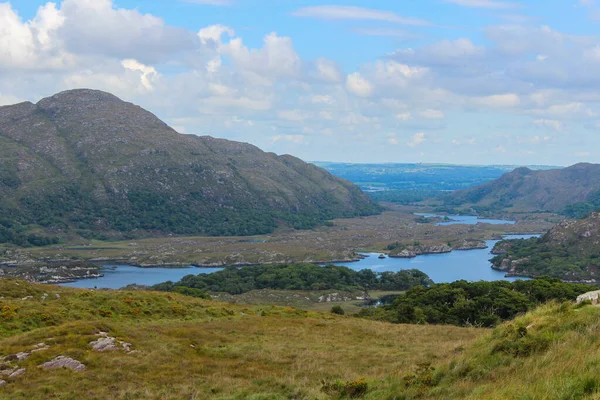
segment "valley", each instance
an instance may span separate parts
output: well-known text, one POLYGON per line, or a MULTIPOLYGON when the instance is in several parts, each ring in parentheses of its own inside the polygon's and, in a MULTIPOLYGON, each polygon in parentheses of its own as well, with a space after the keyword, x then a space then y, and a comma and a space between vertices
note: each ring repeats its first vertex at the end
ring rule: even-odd
POLYGON ((220 267, 226 265, 245 265, 288 262, 320 262, 351 261, 359 259, 359 252, 389 253, 388 246, 397 242, 409 246, 418 241, 423 248, 453 245, 460 249, 466 240, 476 249, 477 244, 509 234, 535 234, 544 232, 561 220, 560 216, 549 214, 516 215, 517 223, 513 225, 499 225, 485 224, 436 226, 433 221, 422 221, 414 212, 426 212, 427 208, 387 204, 388 209, 379 215, 364 217, 332 220, 332 226, 322 226, 307 230, 282 229, 271 234, 246 237, 188 237, 172 236, 121 241, 104 241, 80 239, 66 244, 24 248, 7 245, 0 247, 0 270, 8 274, 18 272, 9 266, 24 268, 41 268, 53 259, 61 263, 82 262, 93 262, 90 267, 108 264, 125 264, 146 267, 186 267, 190 265, 205 267, 220 267))

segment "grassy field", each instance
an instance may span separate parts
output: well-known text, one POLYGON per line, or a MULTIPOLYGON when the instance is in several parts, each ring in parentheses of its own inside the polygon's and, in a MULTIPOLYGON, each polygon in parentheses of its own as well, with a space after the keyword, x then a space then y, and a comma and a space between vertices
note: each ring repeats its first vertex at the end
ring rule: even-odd
POLYGON ((394 400, 425 399, 571 399, 598 400, 600 393, 600 307, 569 304, 548 304, 491 330, 448 326, 396 325, 278 306, 237 305, 184 297, 176 294, 139 291, 91 291, 30 284, 22 281, 0 280, 0 371, 24 369, 22 374, 10 378, 0 372, 5 383, 0 389, 0 399, 252 399, 334 399, 353 398, 394 400), (99 338, 99 331, 129 344, 131 352, 121 349, 104 352, 96 352, 89 343, 99 338), (67 369, 46 370, 38 366, 58 356, 68 356, 83 363, 86 369, 78 372, 67 369), (15 355, 24 352, 31 355, 19 361, 15 355), (32 353, 37 346, 46 349, 32 353))
POLYGON ((11 361, 12 366, 26 369, 25 374, 12 378, 3 377, 8 383, 0 389, 1 399, 207 399, 325 399, 339 397, 334 383, 364 379, 369 388, 387 387, 423 360, 439 361, 448 360, 459 349, 488 331, 470 328, 394 325, 276 306, 246 306, 201 300, 168 293, 111 291, 92 291, 34 285, 20 281, 0 280, 0 357, 31 351, 37 343, 45 343, 49 349, 33 353, 24 361, 11 361), (138 352, 130 354, 120 350, 98 353, 89 345, 100 331, 128 343, 138 352), (45 370, 37 366, 60 355, 72 357, 86 365, 85 371, 45 370))
MULTIPOLYGON (((238 295, 232 295, 225 293, 213 293, 212 295, 216 300, 239 304, 289 306, 306 310, 321 312, 329 312, 333 306, 338 305, 342 307, 346 314, 354 314, 360 311, 364 306, 365 300, 358 300, 355 298, 365 296, 365 292, 359 291, 348 292, 332 290, 316 291, 308 291, 274 290, 266 289, 264 290, 256 290, 238 295), (321 299, 332 295, 336 294, 338 298, 346 298, 349 300, 328 302, 321 299)), ((378 299, 384 296, 391 295, 398 295, 404 293, 401 291, 369 291, 368 295, 370 299, 378 299)))

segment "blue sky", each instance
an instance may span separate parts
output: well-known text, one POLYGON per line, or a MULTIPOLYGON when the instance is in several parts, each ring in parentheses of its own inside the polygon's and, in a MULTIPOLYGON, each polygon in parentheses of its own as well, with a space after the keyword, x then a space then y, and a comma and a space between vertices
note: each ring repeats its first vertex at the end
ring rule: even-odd
POLYGON ((572 164, 578 162, 600 162, 600 77, 595 73, 600 67, 600 9, 594 0, 524 1, 466 0, 363 1, 227 0, 65 0, 52 3, 30 0, 0 2, 0 24, 6 32, 0 40, 0 104, 37 100, 65 89, 88 87, 106 90, 149 109, 181 132, 250 142, 265 150, 296 155, 304 159, 356 162, 438 162, 484 164, 572 164))

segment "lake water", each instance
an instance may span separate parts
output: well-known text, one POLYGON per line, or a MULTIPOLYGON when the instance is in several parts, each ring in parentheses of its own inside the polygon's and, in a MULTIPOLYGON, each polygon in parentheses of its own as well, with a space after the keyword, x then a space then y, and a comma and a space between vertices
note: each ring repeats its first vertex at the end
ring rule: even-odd
POLYGON ((496 225, 504 225, 508 224, 513 225, 517 221, 494 219, 489 219, 479 218, 475 216, 446 215, 431 214, 421 213, 415 213, 415 215, 420 216, 427 218, 434 218, 432 217, 443 218, 448 217, 451 221, 440 222, 436 223, 436 226, 440 226, 453 225, 463 224, 474 225, 478 223, 486 223, 496 225))
MULTIPOLYGON (((498 240, 485 241, 489 248, 460 251, 454 251, 450 253, 421 255, 414 258, 392 258, 378 259, 379 253, 365 253, 368 257, 356 262, 335 264, 341 266, 345 266, 354 270, 370 269, 376 272, 396 271, 411 269, 417 269, 426 273, 435 283, 443 283, 452 282, 457 280, 478 281, 514 280, 523 279, 514 277, 506 278, 504 272, 493 270, 489 261, 493 256, 491 251, 498 240)), ((515 239, 536 237, 540 235, 506 235, 505 239, 515 239)))
MULTIPOLYGON (((418 269, 428 274, 433 281, 437 283, 452 282, 458 280, 477 281, 482 280, 486 281, 505 280, 513 281, 521 278, 504 278, 504 272, 493 270, 489 261, 493 256, 490 251, 498 240, 491 240, 486 242, 489 248, 461 251, 454 251, 450 253, 425 255, 418 256, 410 259, 400 258, 392 258, 378 259, 379 253, 367 253, 365 258, 357 262, 339 263, 335 265, 346 266, 354 270, 371 269, 377 272, 391 271, 395 272, 408 269, 418 269)), ((108 288, 117 289, 131 284, 152 285, 170 280, 174 282, 190 274, 194 275, 211 273, 221 270, 221 268, 199 268, 195 267, 183 268, 143 268, 131 266, 106 266, 103 277, 91 279, 86 279, 70 283, 63 284, 63 286, 82 288, 108 288)), ((531 238, 539 235, 507 235, 506 239, 531 238)))
POLYGON ((85 279, 60 285, 81 288, 106 288, 117 289, 132 284, 146 285, 149 286, 168 281, 176 282, 185 276, 191 274, 196 275, 217 272, 223 268, 200 268, 196 267, 182 268, 143 268, 137 267, 120 265, 122 266, 107 266, 101 271, 105 276, 91 279, 85 279))

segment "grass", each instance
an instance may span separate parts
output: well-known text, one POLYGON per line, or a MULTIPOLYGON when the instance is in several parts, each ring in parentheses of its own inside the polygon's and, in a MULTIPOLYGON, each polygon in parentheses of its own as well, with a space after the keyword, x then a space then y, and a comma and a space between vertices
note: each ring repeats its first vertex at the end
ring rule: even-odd
POLYGON ((598 373, 600 366, 600 308, 591 306, 580 307, 565 303, 561 304, 548 304, 500 326, 468 347, 464 353, 447 364, 438 365, 433 374, 433 384, 429 387, 416 385, 404 390, 400 398, 407 399, 423 398, 440 399, 513 399, 536 400, 550 399, 571 400, 600 398, 600 377, 598 373))
POLYGON ((46 343, 50 349, 34 353, 24 361, 12 361, 14 366, 26 368, 25 374, 14 378, 3 378, 9 383, 0 389, 1 399, 223 399, 338 399, 355 397, 369 400, 456 399, 592 400, 600 397, 600 307, 550 303, 491 330, 448 326, 396 325, 278 306, 228 304, 186 297, 175 294, 139 291, 94 291, 37 285, 15 280, 0 280, 0 357, 31 350, 37 343, 46 343), (89 344, 100 330, 131 344, 136 353, 118 351, 99 353, 92 350, 89 344), (75 358, 86 365, 86 371, 55 370, 45 371, 36 366, 59 355, 75 358))
MULTIPOLYGON (((216 300, 237 304, 268 305, 289 306, 311 311, 324 312, 329 312, 332 306, 337 305, 341 306, 347 314, 357 314, 364 306, 365 300, 356 300, 356 297, 365 296, 364 292, 357 290, 351 292, 335 290, 307 291, 275 290, 266 289, 262 290, 255 290, 245 293, 237 295, 233 295, 225 293, 216 293, 211 295, 216 296, 216 300), (330 302, 324 302, 320 301, 320 297, 330 295, 328 294, 338 293, 339 297, 354 298, 354 300, 330 302)), ((387 295, 399 295, 405 292, 400 291, 369 291, 368 294, 371 299, 378 299, 387 295)))
POLYGON ((21 377, 6 379, 10 382, 0 389, 1 399, 207 399, 324 399, 340 397, 338 392, 328 390, 337 382, 349 382, 348 388, 361 387, 361 377, 368 386, 367 396, 391 377, 409 372, 414 364, 423 360, 449 360, 457 347, 464 347, 487 330, 449 327, 394 325, 307 311, 288 307, 227 304, 181 296, 176 294, 139 291, 94 291, 37 285, 15 280, 0 280, 0 357, 31 350, 35 344, 43 342, 51 347, 47 350, 34 353, 27 359, 14 364, 27 369, 21 377), (131 344, 138 353, 130 354, 120 351, 100 353, 92 351, 89 344, 100 330, 131 344), (69 356, 84 363, 87 370, 78 373, 67 370, 44 371, 36 366, 59 355, 69 356))

